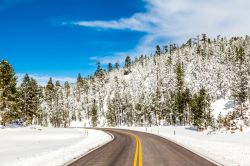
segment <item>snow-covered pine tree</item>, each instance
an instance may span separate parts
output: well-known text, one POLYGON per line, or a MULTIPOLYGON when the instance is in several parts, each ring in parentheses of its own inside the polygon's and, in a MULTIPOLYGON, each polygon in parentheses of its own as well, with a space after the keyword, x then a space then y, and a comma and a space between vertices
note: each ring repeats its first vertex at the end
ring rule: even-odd
POLYGON ((13 69, 9 62, 5 60, 4 60, 0 62, 0 122, 2 125, 6 125, 6 123, 10 123, 19 118, 20 114, 20 112, 18 112, 18 101, 16 85, 17 81, 17 77, 16 77, 13 69))
POLYGON ((111 72, 113 69, 113 67, 112 63, 108 63, 108 72, 111 72))
POLYGON ((60 82, 57 80, 55 84, 55 100, 53 114, 53 123, 52 123, 54 127, 61 127, 63 123, 63 117, 64 105, 62 89, 60 82))
POLYGON ((64 84, 64 90, 65 98, 66 102, 65 100, 66 107, 69 111, 69 98, 71 94, 70 86, 68 81, 67 80, 64 84))
POLYGON ((119 69, 120 67, 119 63, 117 61, 115 64, 115 69, 119 69))
POLYGON ((184 124, 185 120, 184 114, 187 114, 183 111, 187 110, 185 109, 186 103, 185 99, 184 86, 184 69, 183 64, 181 62, 177 62, 176 67, 176 82, 175 99, 175 104, 177 112, 175 113, 178 113, 174 116, 177 116, 179 121, 179 124, 182 125, 184 124))
POLYGON ((93 127, 96 127, 98 122, 98 114, 97 110, 98 112, 96 102, 94 99, 93 104, 91 110, 91 122, 93 127))
MULTIPOLYGON (((54 115, 55 107, 55 102, 56 102, 55 100, 56 96, 55 91, 55 87, 53 83, 52 78, 50 78, 45 88, 45 95, 46 109, 48 117, 49 122, 50 122, 54 127, 56 123, 55 122, 55 113, 54 115)), ((46 119, 45 121, 47 121, 46 119)))
POLYGON ((71 93, 70 86, 68 81, 67 80, 64 84, 63 91, 64 89, 64 96, 65 97, 61 96, 64 104, 63 111, 63 116, 62 118, 63 122, 63 127, 68 127, 70 124, 70 103, 69 98, 71 93))
POLYGON ((124 75, 128 75, 131 71, 132 60, 131 60, 130 56, 127 56, 125 60, 125 66, 124 75))
POLYGON ((159 45, 156 46, 156 50, 155 54, 156 56, 160 56, 161 54, 161 49, 159 45))
POLYGON ((235 48, 236 58, 236 78, 234 79, 233 86, 233 95, 235 99, 235 100, 240 106, 240 115, 242 119, 243 117, 243 112, 244 106, 243 106, 246 101, 248 97, 248 70, 246 62, 246 57, 244 48, 241 46, 235 48))
POLYGON ((18 91, 19 95, 19 107, 22 113, 22 117, 21 117, 27 124, 31 124, 37 122, 37 119, 39 115, 39 108, 41 103, 39 102, 41 101, 40 98, 41 94, 39 87, 35 79, 29 77, 28 74, 26 74, 23 79, 18 91))
POLYGON ((114 100, 112 100, 109 98, 108 97, 107 104, 107 108, 106 117, 108 125, 113 127, 117 125, 116 114, 114 103, 114 100))
POLYGON ((197 127, 199 131, 199 129, 205 129, 207 128, 210 114, 209 115, 210 107, 210 101, 209 97, 206 93, 206 90, 203 88, 202 87, 197 95, 195 94, 192 100, 191 105, 191 109, 193 116, 193 125, 197 127))

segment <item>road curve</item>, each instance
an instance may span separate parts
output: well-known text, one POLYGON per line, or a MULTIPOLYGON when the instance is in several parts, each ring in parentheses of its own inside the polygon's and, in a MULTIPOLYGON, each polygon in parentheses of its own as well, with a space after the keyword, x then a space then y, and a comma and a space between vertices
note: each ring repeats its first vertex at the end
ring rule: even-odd
POLYGON ((108 133, 110 133, 114 136, 114 140, 107 144, 97 149, 83 157, 72 163, 68 166, 143 166, 206 166, 216 166, 209 161, 186 149, 168 140, 158 136, 151 134, 142 132, 126 130, 114 129, 100 129, 108 133))

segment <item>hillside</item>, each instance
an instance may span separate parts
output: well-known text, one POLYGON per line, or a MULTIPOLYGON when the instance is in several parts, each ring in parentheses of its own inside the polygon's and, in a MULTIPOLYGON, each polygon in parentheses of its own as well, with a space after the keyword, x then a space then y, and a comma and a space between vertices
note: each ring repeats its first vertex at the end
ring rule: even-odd
POLYGON ((209 127, 216 129, 222 128, 234 130, 241 130, 245 127, 249 126, 249 117, 248 104, 250 92, 249 75, 250 77, 250 37, 234 37, 229 39, 225 38, 210 39, 206 35, 202 35, 202 37, 189 40, 179 47, 175 44, 171 44, 161 47, 157 46, 155 54, 149 55, 142 55, 132 59, 128 56, 125 61, 124 67, 119 67, 118 63, 108 65, 108 71, 101 68, 99 62, 95 73, 87 78, 83 78, 79 74, 76 84, 69 85, 67 82, 62 86, 58 81, 54 84, 51 78, 46 87, 40 87, 40 95, 38 108, 32 117, 32 123, 39 124, 45 126, 51 125, 55 127, 68 127, 72 121, 82 122, 83 126, 127 126, 160 125, 193 125, 200 129, 206 129, 209 127), (218 106, 221 110, 224 113, 220 114, 220 109, 215 110, 218 106), (223 105, 229 106, 225 110, 223 105), (228 101, 229 105, 224 101, 228 101))

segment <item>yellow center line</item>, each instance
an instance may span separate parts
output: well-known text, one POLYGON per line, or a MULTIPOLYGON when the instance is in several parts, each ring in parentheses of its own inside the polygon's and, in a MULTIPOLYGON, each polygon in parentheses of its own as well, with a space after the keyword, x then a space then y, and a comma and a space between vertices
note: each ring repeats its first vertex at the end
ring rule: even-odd
POLYGON ((138 145, 139 147, 137 139, 134 134, 133 136, 132 134, 133 138, 134 136, 136 140, 136 150, 134 156, 134 161, 133 166, 136 166, 137 165, 138 151, 138 145))
POLYGON ((119 131, 121 133, 129 135, 135 139, 136 143, 136 147, 134 157, 133 166, 141 166, 143 165, 142 152, 142 145, 140 139, 137 135, 127 132, 119 131))
POLYGON ((138 138, 140 147, 139 152, 139 166, 142 166, 142 147, 141 142, 139 138, 138 136, 138 138))

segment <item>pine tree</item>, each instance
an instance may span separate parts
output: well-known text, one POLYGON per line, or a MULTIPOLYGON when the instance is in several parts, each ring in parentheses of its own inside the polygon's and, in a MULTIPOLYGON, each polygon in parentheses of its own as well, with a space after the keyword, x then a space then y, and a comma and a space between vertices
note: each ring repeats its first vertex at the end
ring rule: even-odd
POLYGON ((64 88, 65 98, 66 101, 64 101, 65 106, 63 110, 63 118, 62 116, 63 122, 63 127, 68 127, 70 123, 70 112, 69 108, 70 109, 69 105, 70 105, 69 101, 70 93, 70 86, 67 80, 64 84, 64 88))
POLYGON ((56 101, 55 100, 56 96, 55 87, 53 83, 52 78, 50 78, 45 88, 45 101, 46 101, 48 108, 47 106, 48 115, 50 122, 54 127, 56 123, 55 122, 55 118, 54 114, 55 104, 56 101))
POLYGON ((201 88, 198 95, 194 95, 194 96, 191 103, 191 108, 193 116, 193 125, 197 127, 199 129, 206 129, 210 120, 211 119, 207 119, 210 118, 211 114, 209 112, 210 105, 210 101, 209 97, 206 93, 206 90, 203 88, 201 88), (209 117, 207 116, 208 114, 209 116, 209 117))
POLYGON ((220 130, 221 129, 223 125, 223 119, 221 113, 222 112, 220 112, 217 119, 217 123, 220 130))
POLYGON ((112 102, 115 112, 116 125, 118 126, 121 125, 122 121, 121 123, 121 108, 122 110, 121 105, 121 96, 119 92, 118 93, 118 89, 116 89, 115 93, 114 91, 114 96, 112 100, 112 102))
POLYGON ((113 69, 113 67, 112 63, 108 63, 108 72, 111 72, 113 69))
POLYGON ((200 40, 204 42, 202 43, 206 43, 207 41, 207 35, 206 34, 202 34, 202 39, 200 40))
POLYGON ((177 115, 179 119, 180 124, 182 125, 184 120, 184 112, 186 103, 185 102, 184 84, 184 71, 183 66, 179 61, 176 66, 176 85, 175 106, 177 113, 177 115))
POLYGON ((124 75, 128 75, 131 71, 131 67, 132 63, 130 56, 127 56, 125 60, 125 66, 124 75))
POLYGON ((240 113, 242 119, 243 117, 243 104, 245 103, 248 96, 248 68, 247 68, 245 51, 243 47, 236 47, 236 73, 237 77, 234 81, 233 86, 233 96, 238 104, 240 105, 240 113))
POLYGON ((71 117, 70 120, 72 121, 76 121, 76 111, 74 109, 71 113, 71 117))
POLYGON ((156 56, 160 56, 161 54, 161 49, 159 45, 156 46, 156 50, 155 54, 156 56))
POLYGON ((71 94, 69 82, 67 80, 64 84, 64 91, 65 95, 66 103, 65 102, 67 110, 69 110, 69 98, 71 94))
POLYGON ((123 100, 122 109, 123 111, 121 112, 125 115, 123 115, 123 120, 125 125, 132 126, 133 124, 133 116, 132 112, 133 108, 130 97, 127 95, 125 95, 123 100))
POLYGON ((50 78, 45 88, 45 97, 47 102, 52 103, 54 98, 55 98, 55 88, 53 83, 52 78, 50 78))
POLYGON ((28 74, 26 74, 23 79, 23 81, 19 89, 19 103, 20 109, 22 113, 24 121, 28 122, 26 123, 28 124, 32 124, 32 122, 38 118, 39 114, 39 113, 40 99, 41 94, 39 87, 35 79, 29 77, 28 74))
POLYGON ((164 48, 164 53, 168 53, 169 49, 168 51, 168 45, 165 45, 164 48))
POLYGON ((98 117, 97 108, 96 101, 94 100, 91 111, 91 118, 92 126, 95 127, 97 126, 98 117))
POLYGON ((104 77, 105 71, 102 67, 101 69, 101 63, 99 62, 97 62, 97 68, 95 74, 96 77, 102 79, 104 77))
POLYGON ((131 64, 132 64, 130 56, 127 56, 125 60, 125 68, 130 68, 131 64))
POLYGON ((184 120, 184 125, 189 124, 190 126, 191 122, 191 113, 189 105, 191 100, 191 96, 190 91, 188 88, 186 88, 184 94, 183 92, 184 100, 184 110, 185 108, 184 114, 184 118, 185 122, 184 120))
POLYGON ((19 115, 18 110, 17 90, 16 87, 17 78, 16 77, 13 69, 11 65, 5 60, 4 60, 0 62, 0 122, 2 125, 6 125, 6 123, 8 123, 12 122, 17 119, 19 115))
POLYGON ((66 99, 68 99, 70 95, 70 86, 68 81, 67 80, 64 84, 65 93, 66 95, 66 99))
POLYGON ((192 46, 192 39, 189 39, 186 44, 190 49, 192 46))
POLYGON ((79 102, 81 98, 81 93, 83 86, 83 79, 80 73, 79 72, 77 79, 77 101, 79 102))
POLYGON ((61 127, 63 122, 63 117, 64 107, 63 94, 61 85, 59 81, 56 81, 55 88, 55 104, 53 112, 53 125, 56 127, 61 127))
POLYGON ((113 101, 114 103, 114 100, 112 100, 108 99, 107 106, 108 104, 108 109, 106 115, 107 121, 109 126, 116 126, 116 113, 114 105, 113 101))
POLYGON ((159 118, 161 109, 160 106, 160 94, 159 89, 152 97, 151 105, 151 109, 150 107, 152 114, 153 112, 154 120, 156 120, 152 123, 155 125, 159 125, 159 118))
POLYGON ((120 67, 119 63, 117 61, 115 64, 115 69, 119 69, 120 67))
POLYGON ((82 86, 83 79, 80 73, 79 73, 77 77, 77 86, 80 87, 82 86))
MULTIPOLYGON (((22 117, 24 121, 28 121, 28 124, 32 123, 31 122, 30 116, 29 114, 33 111, 28 107, 30 107, 29 103, 33 101, 29 101, 30 99, 29 92, 30 88, 29 86, 30 82, 30 78, 29 78, 28 74, 26 74, 23 79, 23 82, 22 82, 18 92, 19 92, 19 96, 18 94, 19 100, 19 107, 23 115, 22 116, 22 117)), ((33 118, 32 116, 31 118, 33 118)))

